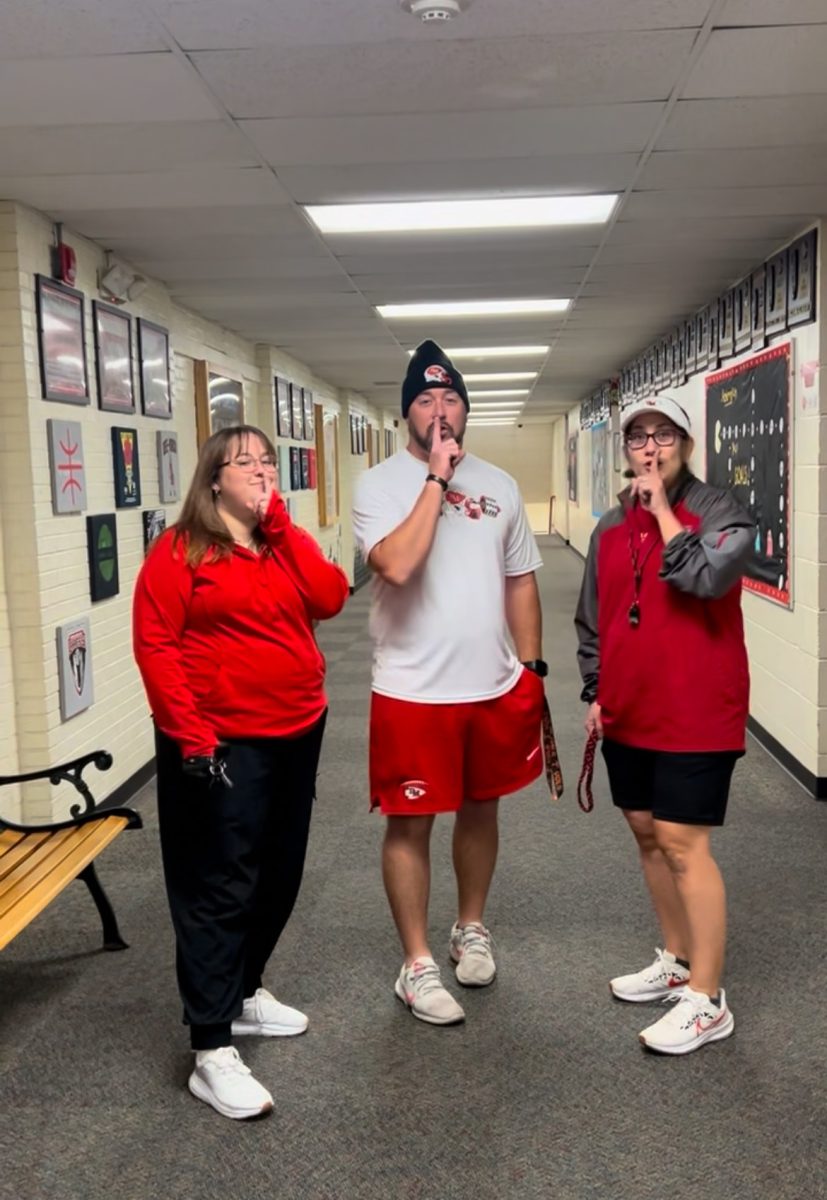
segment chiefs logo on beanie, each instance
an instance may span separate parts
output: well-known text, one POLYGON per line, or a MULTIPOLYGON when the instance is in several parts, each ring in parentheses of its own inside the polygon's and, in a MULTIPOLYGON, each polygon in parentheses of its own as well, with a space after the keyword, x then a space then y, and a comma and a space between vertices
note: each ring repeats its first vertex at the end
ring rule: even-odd
POLYGON ((411 358, 406 376, 402 386, 402 414, 405 418, 413 401, 421 392, 434 388, 450 388, 460 395, 467 409, 470 408, 466 386, 461 374, 444 352, 434 341, 426 340, 418 346, 411 358))

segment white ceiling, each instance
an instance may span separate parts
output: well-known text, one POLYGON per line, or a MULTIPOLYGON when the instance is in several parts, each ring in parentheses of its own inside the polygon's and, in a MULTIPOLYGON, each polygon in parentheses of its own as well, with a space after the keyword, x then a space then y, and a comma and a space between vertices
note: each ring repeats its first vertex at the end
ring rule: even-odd
MULTIPOLYGON (((474 0, 467 14, 449 25, 422 27, 392 0, 4 0, 0 7, 0 195, 41 209, 166 282, 179 302, 246 336, 282 346, 334 383, 395 407, 407 348, 429 335, 449 346, 541 342, 553 345, 528 405, 530 413, 560 412, 649 343, 827 210, 827 0, 474 0), (340 201, 534 194, 619 191, 617 219, 607 228, 482 233, 319 237, 299 205, 340 201), (564 318, 383 322, 373 308, 381 302, 570 295, 576 303, 564 318)), ((535 365, 502 358, 491 370, 535 365)))

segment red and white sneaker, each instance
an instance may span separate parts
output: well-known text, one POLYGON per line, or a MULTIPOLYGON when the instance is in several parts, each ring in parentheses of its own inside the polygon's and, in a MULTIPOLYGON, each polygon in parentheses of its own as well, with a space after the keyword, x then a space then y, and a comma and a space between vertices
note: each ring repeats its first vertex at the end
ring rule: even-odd
POLYGON ((610 982, 610 990, 616 998, 631 1002, 643 1002, 664 999, 676 994, 680 994, 688 983, 690 976, 689 970, 678 963, 674 955, 658 948, 656 952, 656 958, 650 966, 636 973, 613 978, 610 982))
POLYGON ((492 950, 493 944, 490 932, 482 923, 474 922, 464 926, 454 925, 451 931, 449 945, 449 954, 456 966, 456 977, 459 983, 467 987, 485 987, 494 981, 496 968, 492 950))
POLYGON ((640 1033, 639 1040, 647 1049, 664 1054, 680 1055, 692 1052, 708 1042, 728 1038, 734 1031, 734 1018, 727 1005, 725 991, 720 989, 720 1005, 714 1005, 706 994, 695 991, 687 986, 682 993, 674 997, 675 1007, 658 1021, 640 1033))
POLYGON ((436 1025, 451 1025, 463 1022, 466 1017, 462 1008, 442 984, 439 969, 433 958, 422 956, 408 966, 404 964, 395 985, 395 994, 419 1020, 436 1025))

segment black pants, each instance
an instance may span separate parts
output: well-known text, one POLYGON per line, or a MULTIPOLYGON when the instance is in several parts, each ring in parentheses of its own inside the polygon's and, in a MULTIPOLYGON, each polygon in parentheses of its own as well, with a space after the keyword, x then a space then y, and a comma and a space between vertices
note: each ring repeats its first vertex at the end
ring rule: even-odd
POLYGON ((252 996, 262 982, 262 972, 292 912, 302 878, 319 757, 325 716, 309 731, 294 739, 232 740, 226 767, 234 788, 185 776, 178 744, 156 730, 158 805, 164 875, 175 934, 178 982, 193 1049, 210 1049, 231 1044, 231 1021, 241 1013, 243 998, 252 996))

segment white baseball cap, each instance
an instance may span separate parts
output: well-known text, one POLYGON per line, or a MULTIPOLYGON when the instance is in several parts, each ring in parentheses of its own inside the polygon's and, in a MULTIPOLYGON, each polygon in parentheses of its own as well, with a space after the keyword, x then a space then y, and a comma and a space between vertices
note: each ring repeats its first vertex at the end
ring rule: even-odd
POLYGON ((666 395, 660 394, 636 402, 621 413, 621 431, 625 433, 630 424, 638 417, 658 413, 666 417, 687 435, 691 435, 691 425, 689 417, 684 408, 674 399, 666 395))

